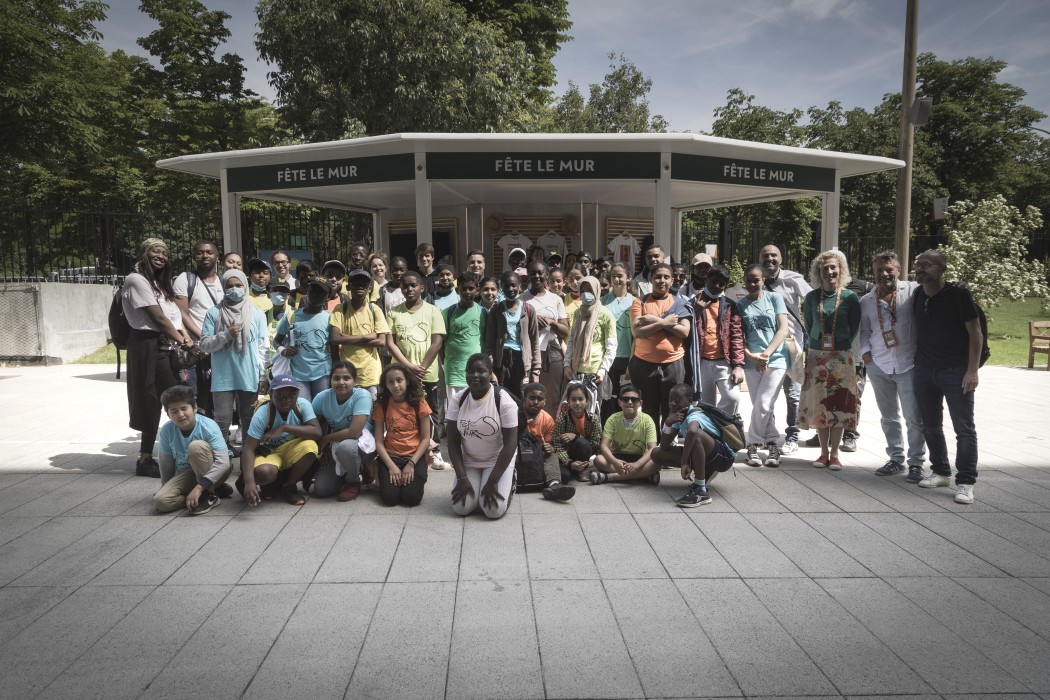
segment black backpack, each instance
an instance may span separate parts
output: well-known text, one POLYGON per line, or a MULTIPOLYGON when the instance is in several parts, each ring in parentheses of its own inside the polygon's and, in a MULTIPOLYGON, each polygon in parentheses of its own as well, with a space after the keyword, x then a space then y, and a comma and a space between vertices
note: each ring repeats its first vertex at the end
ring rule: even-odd
POLYGON ((117 359, 117 371, 116 378, 120 379, 120 350, 126 350, 132 329, 125 315, 122 300, 122 286, 115 291, 108 313, 108 328, 110 339, 116 349, 117 359))
POLYGON ((734 452, 746 448, 746 433, 742 419, 739 415, 731 415, 713 405, 702 402, 699 402, 690 408, 689 411, 699 410, 706 415, 718 427, 720 434, 719 438, 734 452))
MULTIPOLYGON (((527 430, 528 424, 523 405, 518 397, 511 393, 507 392, 516 405, 518 417, 518 435, 517 458, 515 466, 515 490, 519 492, 542 490, 546 485, 545 481, 544 462, 545 458, 542 442, 527 430)), ((502 387, 493 385, 496 410, 500 411, 502 387)), ((461 408, 469 393, 469 389, 465 389, 460 397, 459 404, 461 408)))

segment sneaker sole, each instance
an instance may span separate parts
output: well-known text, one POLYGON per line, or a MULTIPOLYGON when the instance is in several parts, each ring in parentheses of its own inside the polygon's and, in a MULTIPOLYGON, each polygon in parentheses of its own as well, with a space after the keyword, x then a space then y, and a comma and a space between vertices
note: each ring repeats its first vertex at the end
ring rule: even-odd
POLYGON ((918 486, 924 488, 940 488, 947 487, 951 484, 940 484, 926 483, 918 482, 918 486))
POLYGON ((776 468, 780 466, 780 464, 779 460, 775 461, 769 460, 767 460, 764 465, 764 466, 774 468, 776 468))
POLYGON ((704 505, 710 504, 713 500, 712 498, 708 498, 695 503, 680 503, 676 501, 676 506, 683 508, 693 508, 698 507, 704 505))
POLYGON ((202 515, 208 513, 212 509, 221 503, 221 500, 217 500, 205 509, 194 509, 189 511, 188 514, 191 516, 195 516, 202 515))

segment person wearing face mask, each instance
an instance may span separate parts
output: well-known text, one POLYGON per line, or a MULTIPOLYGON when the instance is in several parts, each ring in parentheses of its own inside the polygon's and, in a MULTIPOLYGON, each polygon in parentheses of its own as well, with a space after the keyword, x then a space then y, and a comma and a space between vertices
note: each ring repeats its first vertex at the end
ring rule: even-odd
POLYGON ((704 253, 699 253, 694 256, 692 260, 690 279, 683 285, 679 288, 678 295, 686 299, 693 300, 699 296, 706 285, 707 276, 713 267, 713 260, 711 256, 704 253))
POLYGON ((730 415, 737 414, 740 396, 739 385, 744 382, 745 346, 741 317, 737 305, 723 294, 730 278, 728 269, 719 264, 709 272, 702 293, 692 302, 695 321, 689 341, 689 350, 686 354, 687 373, 694 388, 694 398, 718 407, 730 415))
POLYGON ((330 332, 330 314, 325 308, 333 287, 325 280, 312 277, 306 285, 303 308, 295 310, 289 309, 279 323, 273 343, 279 354, 290 359, 291 374, 300 383, 300 396, 308 400, 328 387, 332 358, 329 350, 330 332))
POLYGON ((248 277, 248 300, 265 315, 267 324, 273 321, 274 303, 270 300, 268 287, 271 279, 271 274, 269 266, 259 258, 252 258, 247 261, 246 270, 248 277))
POLYGON ((249 281, 243 272, 237 269, 231 269, 222 274, 223 296, 219 304, 207 311, 202 324, 200 346, 212 358, 212 377, 211 388, 216 422, 226 443, 230 446, 230 429, 235 401, 242 426, 250 424, 266 358, 265 349, 269 340, 265 316, 248 298, 249 281))
POLYGON ((275 333, 277 325, 283 317, 287 309, 290 292, 289 286, 285 283, 280 281, 272 281, 268 286, 268 297, 272 305, 273 319, 271 325, 271 338, 275 333))
POLYGON ((564 379, 566 383, 572 381, 581 382, 589 388, 590 413, 597 414, 602 401, 612 396, 605 381, 617 351, 616 323, 611 312, 599 303, 600 283, 594 276, 585 276, 580 284, 580 293, 581 304, 571 324, 567 350, 564 359, 564 379))

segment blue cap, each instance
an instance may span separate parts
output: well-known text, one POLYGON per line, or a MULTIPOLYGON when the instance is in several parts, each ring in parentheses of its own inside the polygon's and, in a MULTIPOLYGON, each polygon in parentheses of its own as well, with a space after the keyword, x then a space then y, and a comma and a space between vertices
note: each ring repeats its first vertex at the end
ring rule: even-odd
POLYGON ((270 392, 272 393, 280 389, 293 388, 298 391, 300 388, 298 381, 293 377, 289 375, 278 375, 273 378, 270 383, 270 392))

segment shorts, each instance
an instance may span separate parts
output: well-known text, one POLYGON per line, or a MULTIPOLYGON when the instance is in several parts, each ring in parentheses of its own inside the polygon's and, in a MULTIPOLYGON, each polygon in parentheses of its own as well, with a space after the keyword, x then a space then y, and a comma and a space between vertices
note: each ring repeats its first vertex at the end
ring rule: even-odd
POLYGON ((257 456, 254 463, 256 469, 263 465, 273 465, 280 471, 289 469, 307 455, 317 456, 319 452, 318 444, 312 440, 297 438, 285 442, 264 456, 257 456))
POLYGON ((614 457, 622 462, 633 463, 637 461, 642 455, 641 453, 637 453, 633 454, 631 453, 613 452, 614 457))
POLYGON ((707 457, 705 466, 714 468, 716 471, 723 472, 729 470, 735 460, 735 454, 731 452, 722 440, 715 439, 715 449, 707 457))

